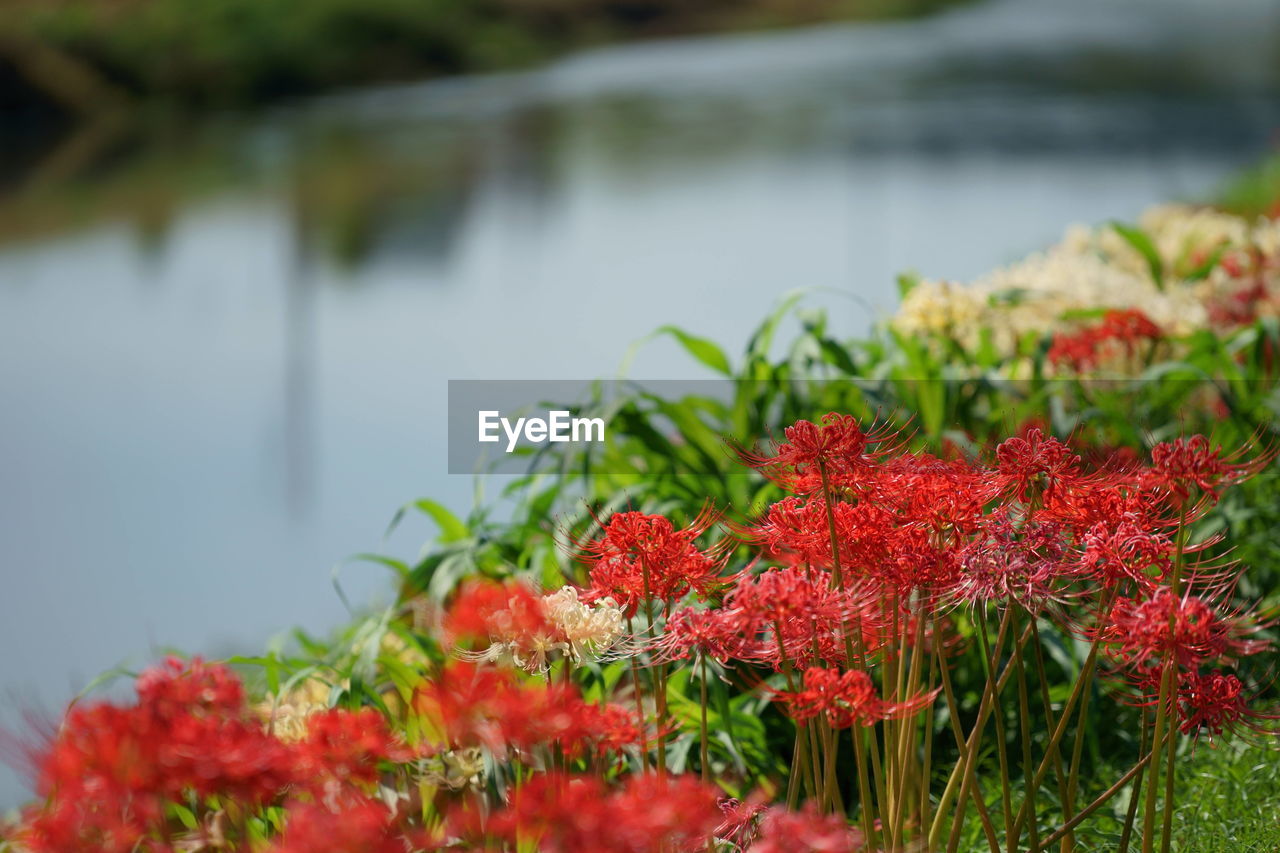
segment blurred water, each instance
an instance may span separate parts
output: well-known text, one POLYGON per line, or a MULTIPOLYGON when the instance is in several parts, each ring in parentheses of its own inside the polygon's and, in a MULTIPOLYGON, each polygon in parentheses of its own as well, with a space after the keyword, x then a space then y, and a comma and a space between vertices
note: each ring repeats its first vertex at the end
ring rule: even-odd
MULTIPOLYGON (((0 715, 11 723, 23 707, 55 709, 97 672, 123 661, 144 662, 166 645, 215 653, 258 648, 271 633, 292 624, 323 632, 345 616, 327 577, 344 555, 373 548, 396 505, 425 494, 466 509, 473 484, 445 474, 445 381, 451 378, 583 378, 612 375, 633 340, 670 321, 736 348, 783 291, 812 286, 844 333, 857 333, 893 305, 896 272, 966 278, 1054 239, 1069 222, 1133 217, 1153 200, 1202 197, 1267 149, 1280 122, 1280 8, 1273 2, 1005 0, 918 22, 634 46, 576 56, 539 73, 460 80, 319 98, 254 117, 222 117, 141 137, 80 133, 48 145, 7 126, 0 231, 0 715)), ((670 344, 655 344, 642 352, 631 373, 659 379, 701 376, 670 344)), ((344 577, 354 601, 387 598, 387 578, 365 570, 344 577)), ((430 530, 409 526, 385 547, 410 554, 430 530)), ((0 807, 19 798, 17 777, 0 776, 0 807)))

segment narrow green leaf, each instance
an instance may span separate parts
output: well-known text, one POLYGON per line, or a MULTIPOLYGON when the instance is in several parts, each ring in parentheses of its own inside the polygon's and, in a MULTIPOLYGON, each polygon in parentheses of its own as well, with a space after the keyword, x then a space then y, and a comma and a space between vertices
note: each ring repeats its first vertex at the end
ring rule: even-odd
POLYGON ((723 350, 710 340, 692 335, 676 326, 672 325, 665 325, 658 329, 652 336, 655 337, 667 334, 677 339, 687 352, 701 363, 724 376, 731 376, 733 372, 730 362, 723 350))
POLYGON ((1164 266, 1157 249, 1150 237, 1139 228, 1119 222, 1111 222, 1112 228, 1133 248, 1146 260, 1153 280, 1159 290, 1164 290, 1164 266))

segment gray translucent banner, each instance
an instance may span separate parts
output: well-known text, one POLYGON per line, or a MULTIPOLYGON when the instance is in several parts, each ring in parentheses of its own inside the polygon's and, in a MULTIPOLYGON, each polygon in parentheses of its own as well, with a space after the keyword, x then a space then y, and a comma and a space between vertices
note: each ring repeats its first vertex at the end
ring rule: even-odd
POLYGON ((571 473, 589 470, 596 474, 726 476, 746 472, 736 457, 736 448, 756 448, 781 435, 781 429, 800 418, 817 421, 830 411, 852 414, 868 423, 883 423, 976 451, 984 438, 970 435, 976 423, 995 436, 1012 434, 1033 424, 1062 437, 1075 435, 1094 447, 1148 445, 1190 432, 1220 433, 1228 443, 1240 436, 1273 436, 1276 411, 1280 411, 1280 394, 1274 381, 1238 382, 1199 379, 1003 380, 973 376, 936 380, 863 379, 770 381, 718 380, 450 380, 448 388, 448 470, 450 474, 523 474, 535 471, 571 473))

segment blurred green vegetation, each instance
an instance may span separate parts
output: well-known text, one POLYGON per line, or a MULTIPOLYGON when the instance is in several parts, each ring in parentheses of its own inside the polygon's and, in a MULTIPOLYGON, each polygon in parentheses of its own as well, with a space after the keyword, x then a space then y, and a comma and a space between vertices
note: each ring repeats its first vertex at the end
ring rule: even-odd
POLYGON ((527 66, 568 49, 626 39, 771 27, 836 19, 861 19, 924 14, 957 0, 710 0, 696 4, 675 0, 12 0, 0 7, 0 101, 19 98, 24 88, 36 100, 51 99, 90 113, 107 101, 149 99, 190 106, 242 103, 345 86, 527 66))

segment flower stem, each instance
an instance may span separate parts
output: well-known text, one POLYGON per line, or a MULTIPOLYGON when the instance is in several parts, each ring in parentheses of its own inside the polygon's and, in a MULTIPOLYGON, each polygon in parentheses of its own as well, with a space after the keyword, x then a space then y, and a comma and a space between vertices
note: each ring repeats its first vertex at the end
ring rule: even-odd
MULTIPOLYGON (((1135 778, 1117 853, 1127 853, 1130 843, 1137 812, 1137 808, 1141 800, 1142 787, 1147 764, 1145 761, 1135 778)), ((1147 750, 1149 737, 1151 733, 1151 720, 1149 715, 1143 711, 1138 753, 1141 758, 1147 750)))
POLYGON ((1113 797, 1131 780, 1140 775, 1143 769, 1151 760, 1156 751, 1154 750, 1140 760, 1108 789, 1061 827, 1044 840, 1040 848, 1032 848, 1032 853, 1037 853, 1062 838, 1113 797))
MULTIPOLYGON (((1031 744, 1031 720, 1026 672, 1026 665, 1021 644, 1014 643, 1014 662, 1017 684, 1019 718, 1019 727, 1021 738, 1022 759, 1027 796, 1031 796, 1032 767, 1031 744)), ((1038 846, 1038 821, 1033 817, 1029 825, 1029 840, 1033 849, 1038 846)), ((1013 629, 1017 634, 1018 624, 1018 615, 1015 610, 1013 621, 1013 629)), ((1031 623, 1035 620, 1034 614, 1029 614, 1031 623)), ((1013 846, 1021 839, 1013 839, 1013 846)), ((1010 607, 1017 607, 1010 603, 1010 607)))
POLYGON ((710 777, 710 770, 708 740, 708 697, 707 680, 708 670, 705 652, 700 655, 700 708, 701 712, 700 719, 700 752, 701 778, 704 784, 708 782, 710 777))
MULTIPOLYGON (((948 669, 943 661, 940 667, 943 689, 948 703, 950 724, 959 750, 963 756, 967 749, 966 742, 959 720, 959 706, 955 696, 948 669)), ((979 786, 974 768, 970 765, 966 770, 966 775, 975 777, 969 782, 974 788, 973 800, 992 853, 999 853, 1000 847, 996 833, 985 803, 985 798, 979 786)), ((940 801, 938 816, 941 817, 944 806, 940 801)), ((942 659, 942 650, 939 646, 937 653, 938 660, 942 659)), ((957 820, 961 813, 957 809, 957 820)), ((953 775, 952 780, 959 778, 953 775)))
MULTIPOLYGON (((1000 772, 1002 810, 1008 853, 1015 853, 1011 796, 1004 715, 1004 710, 1001 706, 997 695, 993 703, 992 714, 996 736, 997 755, 1000 772)), ((995 680, 998 660, 993 657, 988 632, 987 608, 984 602, 981 610, 980 627, 978 633, 982 649, 988 682, 995 680)), ((1005 620, 1012 620, 1016 608, 1011 606, 1006 610, 1005 620)), ((1028 788, 1027 797, 1032 796, 1032 791, 1028 788)))

